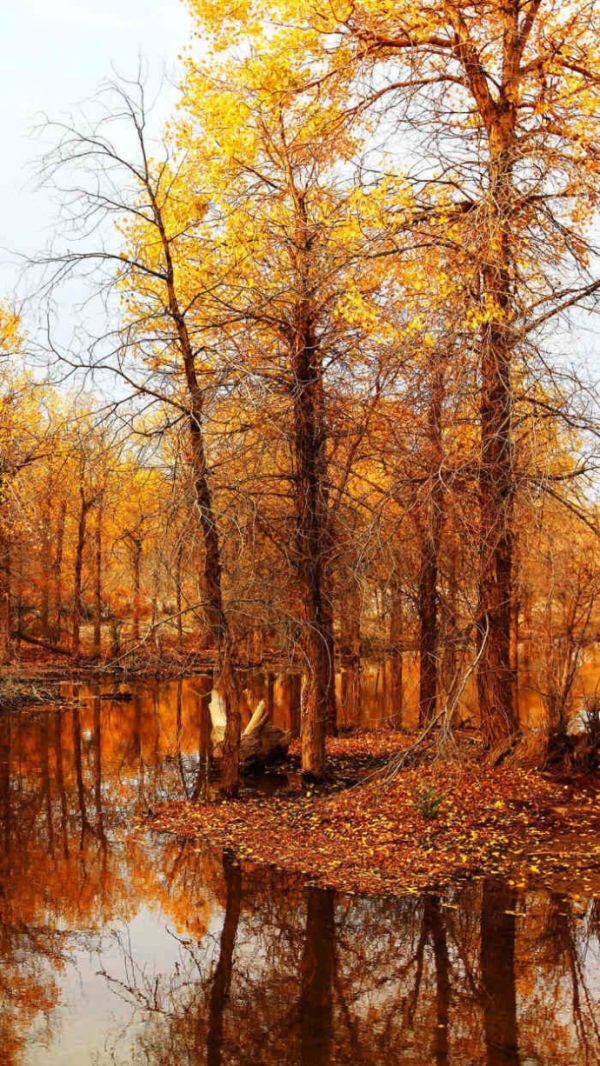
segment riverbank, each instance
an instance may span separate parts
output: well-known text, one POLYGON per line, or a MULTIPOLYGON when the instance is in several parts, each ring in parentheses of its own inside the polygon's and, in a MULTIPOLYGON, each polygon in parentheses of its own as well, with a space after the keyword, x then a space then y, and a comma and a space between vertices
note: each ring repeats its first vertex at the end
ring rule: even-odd
POLYGON ((160 804, 145 826, 230 849, 242 860, 268 865, 303 875, 312 884, 342 891, 383 895, 399 895, 487 876, 502 876, 518 888, 542 885, 567 893, 600 892, 600 822, 599 781, 591 778, 566 781, 533 772, 501 767, 493 770, 476 764, 443 763, 401 770, 391 783, 372 777, 348 788, 346 782, 385 761, 401 741, 374 734, 331 741, 332 780, 323 788, 298 787, 266 796, 255 795, 228 802, 180 802, 160 804))
MULTIPOLYGON (((189 679, 214 673, 216 661, 215 653, 210 651, 199 653, 186 652, 178 653, 172 650, 142 653, 134 650, 125 652, 117 658, 96 658, 83 656, 75 660, 65 651, 62 658, 40 649, 27 649, 27 653, 23 653, 3 667, 0 682, 0 703, 4 697, 9 698, 12 689, 42 682, 52 683, 68 680, 112 680, 116 682, 189 679)), ((289 660, 280 656, 255 662, 248 661, 239 664, 241 676, 257 674, 263 675, 289 673, 289 660)))

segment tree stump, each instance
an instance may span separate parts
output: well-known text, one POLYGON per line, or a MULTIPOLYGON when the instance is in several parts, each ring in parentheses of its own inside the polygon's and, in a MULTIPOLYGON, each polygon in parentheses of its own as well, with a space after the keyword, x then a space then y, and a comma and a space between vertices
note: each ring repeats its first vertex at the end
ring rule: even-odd
MULTIPOLYGON (((271 715, 264 700, 260 700, 241 736, 240 749, 240 764, 243 773, 272 764, 285 758, 293 733, 271 725, 271 715)), ((225 730, 226 713, 224 700, 219 690, 213 690, 209 709, 212 726, 213 757, 218 761, 222 756, 222 748, 225 730)))

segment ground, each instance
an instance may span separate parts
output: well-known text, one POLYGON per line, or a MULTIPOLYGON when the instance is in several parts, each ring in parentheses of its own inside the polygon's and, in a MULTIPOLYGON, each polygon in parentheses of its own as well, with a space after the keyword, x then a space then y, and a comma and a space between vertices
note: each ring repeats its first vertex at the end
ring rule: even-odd
POLYGON ((534 772, 504 767, 490 769, 477 762, 441 762, 400 770, 392 781, 380 779, 375 772, 407 740, 387 734, 364 734, 358 737, 336 738, 328 743, 333 776, 320 788, 300 786, 264 794, 247 795, 237 801, 164 803, 152 814, 152 829, 198 838, 233 850, 241 859, 267 864, 305 875, 310 883, 339 890, 384 895, 403 894, 488 875, 502 875, 519 887, 541 884, 576 895, 600 892, 600 782, 595 777, 567 781, 534 772))

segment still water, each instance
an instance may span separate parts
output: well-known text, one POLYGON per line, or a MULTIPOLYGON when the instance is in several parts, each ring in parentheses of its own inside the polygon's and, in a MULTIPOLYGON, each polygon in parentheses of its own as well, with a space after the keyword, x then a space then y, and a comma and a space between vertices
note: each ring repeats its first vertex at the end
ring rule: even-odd
MULTIPOLYGON (((220 1066, 364 1066, 401 1062, 407 1066, 594 1066, 600 1062, 600 901, 541 892, 521 892, 501 881, 485 880, 460 891, 384 900, 326 893, 268 870, 236 865, 232 858, 170 836, 148 833, 134 825, 160 798, 191 796, 202 769, 196 755, 204 730, 196 682, 138 686, 129 702, 115 702, 88 688, 66 690, 67 706, 0 714, 0 1061, 3 1066, 220 1066)), ((276 714, 283 721, 295 710, 282 704, 276 714)))

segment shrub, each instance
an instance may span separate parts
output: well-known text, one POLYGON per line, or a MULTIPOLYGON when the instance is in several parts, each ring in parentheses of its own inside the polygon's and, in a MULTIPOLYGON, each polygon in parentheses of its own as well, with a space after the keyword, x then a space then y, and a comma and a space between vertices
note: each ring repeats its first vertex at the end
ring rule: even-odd
POLYGON ((424 818, 428 820, 432 820, 436 818, 440 807, 444 799, 444 794, 437 791, 434 785, 422 785, 417 788, 415 796, 415 803, 419 811, 424 818))

